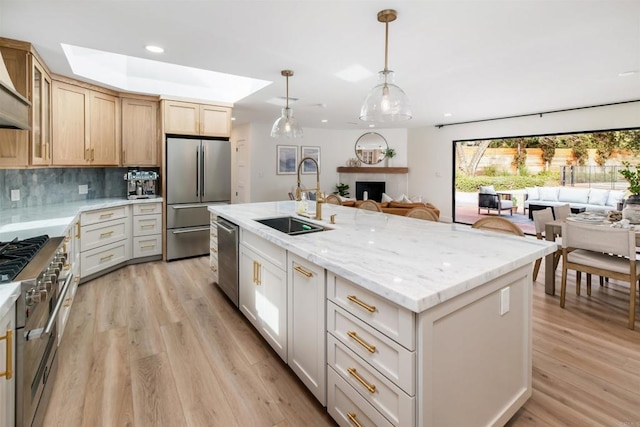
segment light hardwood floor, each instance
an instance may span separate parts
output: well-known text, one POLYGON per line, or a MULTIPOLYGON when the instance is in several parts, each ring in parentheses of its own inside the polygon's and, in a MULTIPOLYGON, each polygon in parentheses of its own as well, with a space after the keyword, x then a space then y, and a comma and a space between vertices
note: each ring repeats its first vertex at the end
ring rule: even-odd
MULTIPOLYGON (((80 286, 59 353, 59 371, 45 421, 46 426, 284 426, 335 425, 326 412, 216 286, 211 283, 207 257, 165 263, 158 262, 129 266, 80 286)), ((595 283, 591 297, 575 297, 572 275, 565 309, 559 308, 559 296, 546 296, 541 279, 534 284, 533 337, 533 395, 510 422, 509 426, 549 425, 576 426, 596 425, 640 427, 640 322, 636 322, 637 331, 626 329, 628 290, 613 283, 602 289, 595 283)))

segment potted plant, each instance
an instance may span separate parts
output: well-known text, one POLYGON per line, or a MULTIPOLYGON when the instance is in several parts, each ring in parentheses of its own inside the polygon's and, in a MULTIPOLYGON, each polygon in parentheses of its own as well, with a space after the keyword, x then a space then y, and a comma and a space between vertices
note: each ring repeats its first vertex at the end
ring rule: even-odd
POLYGON ((349 194, 349 185, 347 184, 340 183, 336 185, 336 190, 338 191, 334 191, 333 194, 337 194, 343 197, 347 197, 349 194))
POLYGON ((389 159, 391 159, 396 156, 396 150, 392 148, 388 148, 384 150, 383 153, 385 157, 385 166, 389 167, 389 159))
POLYGON ((627 191, 627 195, 628 195, 624 201, 623 210, 623 218, 629 220, 629 222, 635 224, 640 223, 640 165, 631 166, 630 162, 621 162, 625 168, 620 170, 619 173, 626 179, 629 184, 627 191))

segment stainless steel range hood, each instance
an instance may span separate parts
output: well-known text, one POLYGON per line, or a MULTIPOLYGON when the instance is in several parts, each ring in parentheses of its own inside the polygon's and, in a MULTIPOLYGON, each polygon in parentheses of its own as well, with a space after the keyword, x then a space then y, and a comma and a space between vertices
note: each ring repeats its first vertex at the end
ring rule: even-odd
POLYGON ((9 128, 30 130, 29 115, 30 102, 15 90, 6 69, 1 53, 0 54, 0 128, 9 128))

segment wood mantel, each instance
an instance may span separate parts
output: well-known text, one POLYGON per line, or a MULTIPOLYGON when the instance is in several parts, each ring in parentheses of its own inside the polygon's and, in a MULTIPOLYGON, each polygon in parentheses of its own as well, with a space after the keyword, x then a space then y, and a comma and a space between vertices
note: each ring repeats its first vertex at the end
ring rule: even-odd
POLYGON ((337 172, 342 173, 365 173, 388 174, 407 174, 409 170, 408 167, 337 167, 337 172))

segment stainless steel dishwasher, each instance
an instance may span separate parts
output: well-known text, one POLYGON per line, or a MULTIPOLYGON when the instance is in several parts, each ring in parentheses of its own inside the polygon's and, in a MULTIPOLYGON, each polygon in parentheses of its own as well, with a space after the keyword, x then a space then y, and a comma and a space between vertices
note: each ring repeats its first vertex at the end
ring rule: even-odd
POLYGON ((239 282, 238 278, 239 272, 239 260, 238 256, 239 240, 239 226, 219 217, 216 223, 218 231, 218 268, 219 272, 218 283, 220 287, 234 304, 238 308, 239 300, 239 282))

